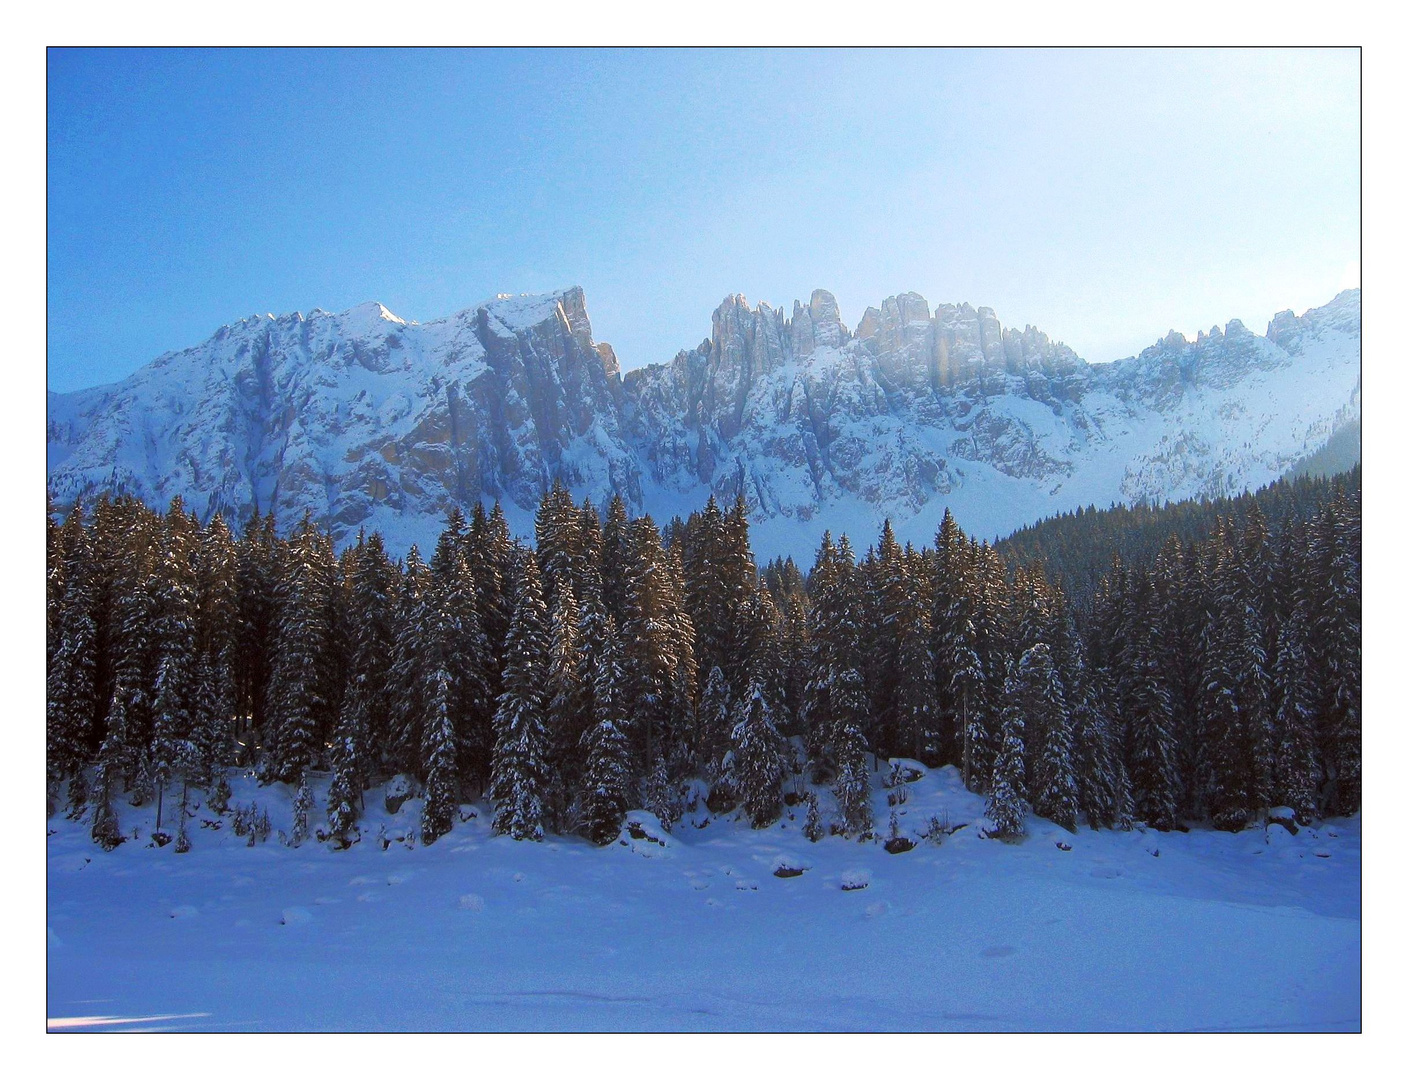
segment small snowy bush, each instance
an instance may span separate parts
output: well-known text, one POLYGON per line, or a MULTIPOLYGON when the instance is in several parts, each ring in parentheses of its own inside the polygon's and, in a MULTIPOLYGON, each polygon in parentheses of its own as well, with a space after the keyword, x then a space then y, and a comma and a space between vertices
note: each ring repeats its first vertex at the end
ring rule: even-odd
POLYGON ((804 836, 813 843, 818 842, 825 834, 825 826, 820 813, 819 803, 815 792, 808 792, 806 797, 807 805, 807 811, 803 829, 804 836))
POLYGON ((840 888, 844 891, 855 891, 867 888, 871 882, 870 871, 862 869, 851 869, 842 872, 840 878, 840 888))

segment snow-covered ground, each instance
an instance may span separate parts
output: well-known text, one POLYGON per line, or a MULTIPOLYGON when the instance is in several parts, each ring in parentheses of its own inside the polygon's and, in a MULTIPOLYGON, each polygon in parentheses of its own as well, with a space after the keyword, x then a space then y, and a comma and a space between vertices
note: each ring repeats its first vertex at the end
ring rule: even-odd
MULTIPOLYGON (((107 855, 60 812, 48 823, 48 1011, 50 1030, 1273 1030, 1357 1030, 1361 1024, 1360 820, 1331 821, 1293 836, 1277 824, 1237 834, 1066 831, 1033 817, 1026 840, 1010 845, 980 838, 982 804, 945 768, 909 785, 907 802, 896 808, 902 832, 916 839, 935 816, 955 832, 900 853, 832 836, 812 845, 802 836, 802 806, 765 831, 700 814, 664 834, 644 815, 641 836, 601 850, 573 837, 524 844, 490 834, 486 806, 429 848, 404 840, 418 819, 418 799, 388 815, 379 792, 368 792, 362 842, 342 852, 311 841, 296 850, 279 841, 291 821, 291 791, 236 781, 234 801, 267 806, 276 834, 250 849, 201 804, 190 821, 191 852, 147 846, 155 814, 117 803, 128 842, 107 855)), ((876 776, 876 831, 885 839, 890 808, 876 776)), ((326 779, 315 786, 321 820, 326 779)))

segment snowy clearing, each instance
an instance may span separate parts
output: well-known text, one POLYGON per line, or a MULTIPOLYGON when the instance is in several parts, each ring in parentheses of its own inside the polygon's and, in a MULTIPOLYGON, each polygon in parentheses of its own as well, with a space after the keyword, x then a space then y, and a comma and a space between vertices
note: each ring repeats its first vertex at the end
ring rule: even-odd
MULTIPOLYGON (((885 851, 890 809, 878 774, 874 775, 876 842, 804 839, 796 805, 773 827, 756 832, 733 816, 678 822, 664 845, 640 839, 599 849, 573 837, 524 844, 490 834, 485 805, 430 848, 405 842, 420 814, 418 798, 387 814, 379 790, 368 792, 361 842, 339 853, 312 840, 296 850, 279 841, 291 824, 291 790, 236 780, 235 802, 267 806, 276 834, 252 849, 201 804, 190 823, 191 852, 147 846, 155 815, 118 803, 127 842, 108 855, 89 840, 87 823, 52 817, 48 845, 48 1012, 50 1030, 1358 1030, 1361 1022, 1360 818, 1291 831, 1276 823, 1238 833, 1069 832, 1032 817, 1024 841, 1012 845, 980 837, 982 800, 964 791, 952 768, 910 783, 898 824, 917 846, 896 855, 885 851), (934 817, 949 830, 939 844, 922 837, 934 817)), ((327 792, 324 778, 315 785, 320 812, 327 792)))

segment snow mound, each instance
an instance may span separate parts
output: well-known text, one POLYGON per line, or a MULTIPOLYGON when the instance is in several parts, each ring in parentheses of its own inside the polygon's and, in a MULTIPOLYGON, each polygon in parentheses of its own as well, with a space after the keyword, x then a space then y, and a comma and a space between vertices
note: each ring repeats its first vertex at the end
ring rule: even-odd
POLYGON ((666 852, 671 842, 667 831, 656 815, 644 810, 632 810, 627 813, 618 841, 618 845, 626 847, 633 852, 648 857, 658 857, 666 852))
POLYGON ((310 924, 313 920, 312 914, 307 908, 299 906, 283 908, 280 921, 281 925, 292 926, 310 924))
POLYGON ((871 883, 871 875, 869 870, 863 869, 851 869, 842 871, 840 878, 840 888, 844 891, 855 891, 867 888, 871 883))
POLYGON ((810 869, 811 864, 795 854, 785 853, 777 855, 771 862, 771 872, 775 877, 786 878, 801 876, 805 870, 810 869))

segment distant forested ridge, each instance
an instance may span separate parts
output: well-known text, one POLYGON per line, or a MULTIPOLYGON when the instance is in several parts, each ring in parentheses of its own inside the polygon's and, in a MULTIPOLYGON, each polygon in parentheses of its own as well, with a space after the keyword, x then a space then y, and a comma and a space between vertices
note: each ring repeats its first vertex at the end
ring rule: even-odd
POLYGON ((285 539, 270 516, 249 520, 237 536, 218 515, 204 526, 177 499, 161 514, 130 498, 104 499, 47 522, 47 756, 50 811, 91 817, 94 840, 110 849, 123 841, 121 806, 179 797, 177 850, 183 850, 188 790, 203 787, 214 810, 225 809, 231 767, 301 787, 295 818, 309 828, 308 772, 331 773, 325 835, 352 844, 366 787, 399 775, 423 797, 420 836, 428 844, 452 828, 463 801, 487 800, 497 831, 530 841, 553 831, 613 842, 628 808, 644 807, 669 826, 690 798, 768 826, 797 797, 808 800, 808 835, 872 836, 871 785, 881 758, 956 765, 968 787, 987 796, 989 835, 1020 836, 1028 812, 1072 828, 1173 828, 1199 820, 1234 831, 1281 805, 1303 818, 1357 813, 1360 801, 1360 499, 1358 470, 1334 480, 1287 481, 1233 500, 1063 515, 992 546, 970 539, 946 511, 931 548, 900 547, 888 525, 860 557, 847 537, 825 537, 806 575, 789 559, 756 569, 744 504, 706 507, 661 529, 649 516, 631 518, 619 496, 601 513, 557 487, 541 499, 534 547, 512 537, 500 509, 452 514, 433 551, 392 561, 375 533, 342 550, 307 516, 285 539), (811 784, 831 787, 835 811, 823 822, 811 784))
POLYGON ((1255 505, 1273 532, 1279 532, 1287 520, 1313 521, 1342 486, 1358 501, 1362 469, 1356 464, 1328 483, 1325 477, 1304 475, 1284 478, 1255 491, 1211 500, 1190 499, 1158 505, 1114 506, 1101 510, 1090 507, 1050 517, 1018 530, 994 545, 1007 561, 1021 563, 1039 562, 1079 605, 1086 607, 1117 554, 1125 566, 1150 566, 1170 536, 1176 536, 1182 544, 1202 543, 1227 524, 1238 530, 1244 527, 1251 507, 1255 505))

